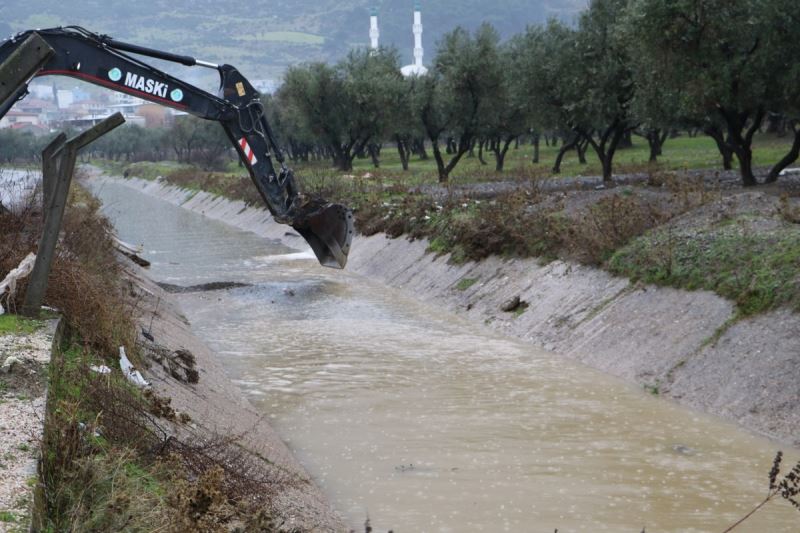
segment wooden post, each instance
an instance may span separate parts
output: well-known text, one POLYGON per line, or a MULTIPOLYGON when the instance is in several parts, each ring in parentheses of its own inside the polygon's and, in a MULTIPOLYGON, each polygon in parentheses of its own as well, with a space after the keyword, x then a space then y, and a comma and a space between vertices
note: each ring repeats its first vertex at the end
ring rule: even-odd
POLYGON ((60 133, 42 152, 42 163, 43 167, 42 178, 42 214, 46 217, 51 205, 58 180, 58 163, 60 158, 56 155, 62 150, 66 140, 66 134, 60 133))
POLYGON ((0 66, 0 108, 7 104, 9 99, 16 100, 24 84, 35 75, 54 53, 52 49, 42 37, 33 32, 0 66))
POLYGON ((43 151, 43 157, 49 149, 49 156, 43 163, 43 172, 50 173, 50 178, 43 178, 43 191, 50 190, 44 214, 44 226, 38 247, 36 260, 26 292, 22 310, 23 315, 34 317, 38 315, 47 286, 48 279, 65 209, 78 152, 82 148, 126 121, 120 113, 116 113, 90 129, 61 144, 60 149, 54 146, 61 135, 43 151))

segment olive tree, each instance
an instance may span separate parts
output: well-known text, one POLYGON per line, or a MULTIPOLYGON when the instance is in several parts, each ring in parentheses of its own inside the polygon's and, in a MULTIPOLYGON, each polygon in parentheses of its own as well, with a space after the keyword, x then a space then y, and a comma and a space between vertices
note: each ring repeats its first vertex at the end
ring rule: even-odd
POLYGON ((775 83, 775 77, 793 63, 770 34, 774 31, 771 5, 777 0, 732 1, 728 0, 633 0, 625 18, 625 29, 639 62, 651 65, 651 72, 658 69, 663 90, 679 96, 674 102, 686 116, 722 122, 726 131, 724 142, 738 160, 743 185, 749 186, 757 184, 752 167, 752 145, 754 136, 761 126, 770 104, 778 98, 780 84, 775 83))
POLYGON ((491 118, 492 97, 499 93, 502 83, 502 75, 498 52, 499 36, 490 25, 484 24, 475 31, 474 35, 459 27, 444 36, 438 48, 434 66, 429 73, 418 80, 413 106, 431 143, 440 182, 447 183, 453 170, 461 159, 470 149, 485 123, 491 118), (455 148, 446 162, 440 146, 440 140, 444 136, 454 139, 455 148))
POLYGON ((627 4, 627 0, 592 0, 587 10, 582 14, 574 42, 575 50, 569 51, 564 59, 574 63, 571 75, 562 80, 565 85, 562 91, 564 105, 568 114, 568 120, 573 129, 586 140, 593 149, 601 162, 604 182, 611 180, 613 171, 613 160, 622 137, 637 126, 630 112, 630 106, 634 93, 633 77, 628 54, 628 48, 617 36, 617 24, 627 4))
POLYGON ((395 50, 381 49, 377 51, 359 49, 353 51, 343 60, 334 67, 321 63, 317 63, 291 68, 287 71, 281 91, 281 98, 296 115, 301 128, 311 133, 330 149, 336 166, 340 171, 352 170, 353 160, 370 142, 379 142, 387 134, 397 107, 400 74, 399 69, 399 58, 395 50))
MULTIPOLYGON (((512 88, 525 105, 523 112, 530 128, 534 133, 535 144, 537 133, 542 131, 561 132, 570 130, 570 113, 566 104, 567 96, 565 92, 572 76, 573 64, 578 61, 574 46, 575 30, 555 20, 551 20, 546 26, 529 26, 524 33, 514 37, 509 44, 516 57, 515 64, 516 72, 512 88)), ((575 147, 578 136, 572 131, 571 139, 560 149, 553 170, 557 174, 560 170, 560 163, 566 151, 575 147)), ((538 153, 534 152, 534 163, 538 162, 538 153)))
POLYGON ((776 181, 781 171, 797 160, 800 155, 800 88, 800 64, 796 61, 800 54, 800 42, 797 37, 800 33, 800 17, 795 0, 769 0, 765 6, 763 14, 771 31, 765 35, 766 47, 785 61, 773 74, 772 79, 777 88, 769 110, 786 118, 793 135, 792 144, 787 154, 772 166, 766 178, 767 184, 776 181))
POLYGON ((499 49, 498 58, 498 63, 500 74, 499 82, 495 92, 487 97, 487 101, 484 107, 485 118, 483 128, 486 136, 489 140, 490 150, 494 153, 496 163, 495 167, 497 172, 501 172, 504 168, 505 158, 511 144, 530 129, 531 120, 528 111, 528 93, 521 78, 521 74, 525 60, 519 49, 518 43, 512 41, 502 45, 499 49))

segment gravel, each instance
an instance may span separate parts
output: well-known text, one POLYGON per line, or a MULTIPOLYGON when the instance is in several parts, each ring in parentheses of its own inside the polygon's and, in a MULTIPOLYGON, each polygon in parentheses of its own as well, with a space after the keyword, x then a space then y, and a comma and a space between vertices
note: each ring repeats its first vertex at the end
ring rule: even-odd
POLYGON ((36 473, 36 465, 42 433, 46 398, 46 367, 50 360, 53 337, 56 321, 49 321, 46 326, 31 334, 0 336, 0 365, 12 356, 20 361, 10 366, 10 372, 0 375, 0 484, 0 512, 10 512, 15 518, 15 522, 0 522, 0 532, 20 527, 28 515, 36 473))

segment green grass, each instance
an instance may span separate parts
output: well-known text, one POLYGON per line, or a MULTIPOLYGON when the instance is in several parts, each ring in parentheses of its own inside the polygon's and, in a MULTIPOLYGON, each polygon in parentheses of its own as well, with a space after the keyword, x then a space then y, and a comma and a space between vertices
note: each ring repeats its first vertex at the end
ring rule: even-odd
MULTIPOLYGON (((451 175, 454 181, 473 181, 475 177, 486 179, 497 179, 503 176, 524 174, 537 175, 549 175, 558 151, 558 147, 546 146, 543 141, 540 146, 540 163, 531 164, 533 149, 531 145, 522 145, 517 149, 511 148, 506 158, 505 171, 499 175, 494 170, 494 155, 490 152, 484 152, 484 160, 489 164, 481 165, 477 157, 471 158, 464 156, 451 175)), ((683 136, 667 140, 663 148, 663 155, 659 157, 657 168, 663 170, 675 170, 712 168, 721 169, 722 161, 714 141, 706 136, 691 137, 683 136)), ((762 134, 755 137, 754 144, 754 163, 756 167, 773 165, 789 151, 791 139, 762 134)), ((645 140, 635 136, 633 140, 633 147, 619 150, 615 157, 615 172, 640 171, 649 166, 649 148, 645 140)), ((574 149, 566 155, 562 163, 561 176, 577 176, 600 175, 602 170, 595 153, 589 150, 586 154, 587 164, 580 164, 574 149)), ((407 174, 428 178, 424 181, 434 181, 436 176, 436 164, 431 150, 428 150, 430 157, 426 162, 413 157, 407 174)), ((381 170, 402 173, 402 167, 396 149, 387 145, 381 152, 381 170)), ((353 174, 358 175, 376 172, 369 157, 361 159, 355 158, 353 174)), ((299 171, 314 165, 294 165, 299 171)), ((734 157, 734 169, 738 167, 734 157)))
POLYGON ((646 392, 655 396, 658 396, 660 393, 660 386, 657 384, 643 384, 643 387, 646 392))
POLYGON ((478 280, 478 278, 462 278, 456 285, 456 289, 462 291, 466 290, 475 284, 478 280))
POLYGON ((707 229, 674 233, 663 227, 635 240, 615 253, 609 261, 609 269, 614 273, 647 282, 691 290, 703 289, 712 291, 735 302, 740 316, 747 316, 785 305, 800 311, 800 231, 789 223, 776 229, 759 231, 748 228, 748 217, 742 216, 730 222, 707 229))
MULTIPOLYGON (((310 189, 330 188, 338 182, 349 188, 354 181, 412 187, 437 182, 437 168, 431 149, 429 159, 424 161, 412 156, 409 171, 403 171, 396 149, 387 145, 381 152, 379 169, 374 168, 370 158, 355 158, 352 172, 343 173, 332 168, 330 161, 289 162, 302 185, 310 189), (364 180, 365 174, 371 174, 372 178, 364 180)), ((721 169, 721 158, 713 140, 704 136, 693 137, 684 136, 666 141, 657 165, 649 164, 649 149, 645 141, 637 137, 633 137, 633 147, 618 151, 615 160, 615 173, 620 174, 635 172, 682 170, 689 169, 721 169)), ((558 151, 558 147, 546 146, 541 142, 540 163, 531 164, 532 146, 523 144, 517 149, 510 149, 506 159, 505 170, 501 173, 495 172, 493 155, 489 152, 483 153, 488 165, 481 165, 477 157, 464 156, 450 176, 453 183, 479 182, 501 180, 524 180, 553 176, 551 169, 558 151)), ((172 161, 131 163, 94 160, 93 163, 110 173, 120 175, 127 170, 129 175, 149 179, 192 168, 172 161)), ((757 135, 754 142, 754 166, 770 166, 783 157, 790 147, 790 140, 767 135, 757 135)), ((229 196, 228 189, 231 182, 248 174, 235 160, 230 160, 223 172, 211 172, 196 170, 197 175, 212 176, 214 183, 206 183, 205 191, 229 196)), ((601 175, 601 167, 594 152, 586 152, 587 164, 580 164, 574 150, 567 154, 562 163, 562 170, 558 177, 601 175)))
POLYGON ((126 171, 129 177, 134 177, 147 180, 154 180, 160 177, 164 177, 177 170, 192 168, 190 165, 185 165, 175 162, 170 161, 154 162, 139 162, 133 163, 100 159, 96 159, 91 162, 108 173, 115 175, 121 175, 126 171))
POLYGON ((0 335, 6 335, 13 334, 17 335, 22 334, 30 334, 40 329, 43 325, 42 321, 29 319, 11 314, 0 315, 0 335))
MULTIPOLYGON (((135 447, 142 444, 136 441, 120 441, 120 430, 113 427, 115 423, 130 424, 113 418, 103 419, 103 413, 113 408, 109 402, 135 402, 142 394, 117 373, 109 378, 98 376, 88 371, 88 365, 101 361, 100 356, 83 346, 77 338, 64 339, 55 355, 49 382, 48 415, 43 444, 43 482, 50 487, 56 487, 47 503, 46 523, 54 530, 62 530, 68 524, 79 523, 78 529, 87 531, 150 530, 160 519, 156 514, 163 505, 166 492, 158 475, 169 473, 166 467, 143 457, 135 447), (82 446, 77 446, 74 434, 64 429, 73 427, 79 422, 87 425, 86 435, 80 436, 82 446), (102 427, 103 435, 93 435, 94 423, 102 427)), ((127 436, 132 438, 138 434, 134 432, 127 436)))
POLYGON ((15 522, 17 519, 16 515, 14 513, 7 511, 0 511, 0 522, 11 523, 15 522))

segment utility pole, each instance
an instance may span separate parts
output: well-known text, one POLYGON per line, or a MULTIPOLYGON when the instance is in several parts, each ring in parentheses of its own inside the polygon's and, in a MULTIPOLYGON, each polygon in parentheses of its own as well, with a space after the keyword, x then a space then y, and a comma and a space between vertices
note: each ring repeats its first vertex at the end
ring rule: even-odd
POLYGON ((46 289, 56 245, 60 231, 78 152, 82 148, 125 122, 123 115, 119 112, 69 140, 65 140, 65 134, 61 134, 43 150, 43 194, 45 203, 43 212, 44 226, 37 251, 37 256, 24 299, 22 310, 22 314, 31 317, 38 316, 46 289))

